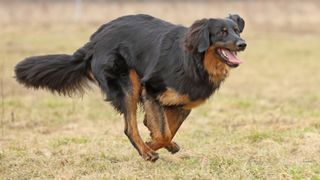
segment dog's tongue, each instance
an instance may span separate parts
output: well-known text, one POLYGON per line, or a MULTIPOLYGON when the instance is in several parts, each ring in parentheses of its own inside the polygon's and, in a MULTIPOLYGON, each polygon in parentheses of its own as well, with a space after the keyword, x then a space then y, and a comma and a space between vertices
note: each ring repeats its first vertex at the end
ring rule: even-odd
POLYGON ((241 62, 242 61, 238 59, 234 53, 226 49, 222 49, 222 50, 228 57, 228 59, 231 63, 236 64, 240 64, 241 62))

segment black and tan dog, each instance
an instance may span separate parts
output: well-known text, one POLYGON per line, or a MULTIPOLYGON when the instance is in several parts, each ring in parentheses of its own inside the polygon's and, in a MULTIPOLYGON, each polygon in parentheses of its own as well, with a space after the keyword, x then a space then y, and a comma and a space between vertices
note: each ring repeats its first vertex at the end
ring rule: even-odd
POLYGON ((30 57, 17 64, 15 71, 17 80, 27 87, 42 88, 65 95, 71 95, 75 93, 82 93, 90 81, 97 82, 102 90, 106 95, 107 101, 111 102, 115 109, 124 115, 125 123, 125 132, 132 144, 144 159, 154 161, 158 159, 158 155, 155 151, 161 148, 165 148, 172 153, 179 151, 179 146, 172 140, 180 126, 189 114, 191 109, 205 102, 227 77, 230 67, 237 67, 241 62, 236 56, 237 52, 246 49, 246 42, 239 37, 244 27, 244 21, 239 15, 232 15, 223 19, 204 19, 196 21, 189 28, 172 24, 148 15, 133 15, 121 17, 103 25, 91 36, 90 41, 72 55, 62 54, 30 57), (151 141, 145 143, 140 136, 137 127, 136 113, 139 102, 144 107, 145 115, 144 123, 150 131, 151 141))

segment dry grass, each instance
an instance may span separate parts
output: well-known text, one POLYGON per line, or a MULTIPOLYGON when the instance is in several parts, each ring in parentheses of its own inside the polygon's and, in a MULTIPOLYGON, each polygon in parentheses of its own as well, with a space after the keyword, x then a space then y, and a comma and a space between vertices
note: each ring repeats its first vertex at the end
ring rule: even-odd
MULTIPOLYGON (((295 1, 289 4, 289 8, 283 8, 286 2, 282 1, 274 7, 270 1, 265 3, 258 1, 254 6, 249 3, 233 2, 229 4, 220 2, 218 8, 211 3, 207 4, 203 3, 145 4, 130 3, 126 4, 86 4, 83 19, 78 21, 73 20, 72 5, 55 3, 51 7, 47 3, 33 4, 17 3, 1 4, 0 9, 1 24, 0 35, 0 74, 2 84, 1 91, 3 104, 0 104, 0 179, 120 179, 181 179, 319 179, 320 169, 320 88, 319 61, 320 35, 315 33, 319 27, 319 2, 308 1, 301 5, 295 1), (172 155, 163 150, 160 151, 160 159, 155 163, 144 162, 137 154, 123 133, 123 120, 111 107, 103 101, 99 90, 94 88, 81 98, 71 98, 59 97, 43 91, 26 90, 13 79, 13 67, 20 60, 29 55, 64 52, 70 53, 85 43, 91 33, 103 22, 123 14, 145 12, 177 23, 188 24, 199 17, 222 16, 233 11, 242 12, 247 20, 248 28, 243 36, 248 40, 249 48, 239 56, 246 62, 232 71, 230 76, 216 95, 205 105, 194 110, 177 135, 175 139, 183 148, 177 155, 172 155), (288 17, 294 17, 286 33, 288 22, 288 17)), ((145 140, 148 135, 147 129, 140 125, 145 140)))

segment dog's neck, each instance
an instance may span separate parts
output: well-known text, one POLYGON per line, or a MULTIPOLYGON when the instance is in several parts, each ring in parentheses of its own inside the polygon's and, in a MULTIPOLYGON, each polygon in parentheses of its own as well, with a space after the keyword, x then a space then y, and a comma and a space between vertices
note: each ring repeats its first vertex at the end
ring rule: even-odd
POLYGON ((195 50, 187 49, 189 48, 185 46, 185 38, 182 38, 181 42, 181 46, 185 53, 184 52, 185 56, 181 59, 184 59, 184 67, 187 71, 192 73, 188 73, 189 77, 195 81, 208 81, 208 83, 212 85, 213 91, 218 88, 228 75, 229 73, 230 67, 224 63, 219 60, 214 51, 215 51, 215 47, 214 46, 210 46, 204 53, 200 53, 195 50))
POLYGON ((219 60, 214 51, 214 47, 209 47, 205 53, 203 59, 203 66, 204 68, 207 72, 209 77, 209 81, 216 87, 219 87, 221 83, 222 82, 223 82, 228 75, 230 70, 229 66, 219 60))

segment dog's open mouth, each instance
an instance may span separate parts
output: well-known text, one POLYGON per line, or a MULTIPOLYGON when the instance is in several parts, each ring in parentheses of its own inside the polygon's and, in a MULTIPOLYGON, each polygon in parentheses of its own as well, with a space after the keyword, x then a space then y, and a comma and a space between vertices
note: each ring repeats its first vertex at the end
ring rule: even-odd
POLYGON ((221 60, 226 64, 231 67, 237 67, 240 63, 241 65, 241 60, 238 59, 236 55, 237 55, 237 51, 232 51, 228 49, 224 48, 217 48, 216 51, 216 53, 220 59, 221 60))

